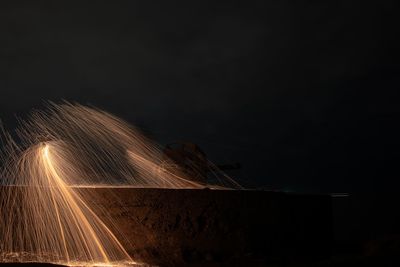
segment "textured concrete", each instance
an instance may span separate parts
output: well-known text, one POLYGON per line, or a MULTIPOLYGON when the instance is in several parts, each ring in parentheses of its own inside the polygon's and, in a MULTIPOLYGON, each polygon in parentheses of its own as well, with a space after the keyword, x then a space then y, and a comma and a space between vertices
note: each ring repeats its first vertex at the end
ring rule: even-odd
POLYGON ((329 196, 302 195, 259 191, 197 190, 145 189, 129 188, 97 188, 93 189, 79 189, 83 196, 98 207, 98 213, 109 223, 105 214, 109 214, 113 220, 113 230, 121 240, 129 253, 136 259, 151 264, 166 266, 175 266, 225 264, 253 262, 274 263, 305 262, 310 259, 315 260, 329 256, 331 247, 332 235, 331 200, 329 196))
MULTIPOLYGON (((77 188, 76 190, 94 207, 95 211, 113 231, 134 259, 152 265, 173 266, 264 266, 269 263, 283 264, 306 262, 311 259, 315 261, 329 256, 331 251, 332 237, 331 198, 328 196, 302 195, 260 191, 208 190, 189 190, 122 188, 77 188)), ((0 194, 8 193, 18 187, 0 187, 0 194)))

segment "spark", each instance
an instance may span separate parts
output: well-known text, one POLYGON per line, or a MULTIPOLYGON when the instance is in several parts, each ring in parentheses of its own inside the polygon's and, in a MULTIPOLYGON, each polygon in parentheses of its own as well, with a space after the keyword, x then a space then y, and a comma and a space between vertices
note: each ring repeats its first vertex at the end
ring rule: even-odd
POLYGON ((0 158, 3 166, 0 170, 3 185, 0 189, 0 206, 2 213, 0 220, 0 262, 45 262, 75 266, 109 266, 137 264, 123 247, 124 240, 111 230, 110 225, 114 225, 113 219, 103 210, 106 220, 101 220, 97 214, 100 208, 94 206, 81 195, 79 188, 86 187, 117 187, 191 188, 195 189, 207 187, 216 188, 239 188, 238 184, 224 174, 219 177, 217 184, 203 185, 192 180, 178 165, 173 170, 163 167, 168 161, 157 146, 132 126, 107 112, 79 105, 66 104, 60 105, 51 104, 45 111, 34 111, 29 120, 22 123, 17 132, 20 140, 19 144, 5 133, 3 153, 0 158))

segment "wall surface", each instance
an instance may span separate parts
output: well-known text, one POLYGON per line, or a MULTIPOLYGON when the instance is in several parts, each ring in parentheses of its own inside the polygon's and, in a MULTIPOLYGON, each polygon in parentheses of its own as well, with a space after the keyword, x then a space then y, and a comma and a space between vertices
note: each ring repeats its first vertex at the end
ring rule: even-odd
MULTIPOLYGON (((330 196, 304 195, 262 191, 241 190, 179 189, 154 189, 114 187, 75 188, 117 237, 134 260, 152 265, 165 266, 264 266, 268 263, 285 264, 304 262, 326 258, 331 254, 332 234, 332 213, 330 196)), ((26 187, 14 187, 0 187, 0 195, 6 196, 30 189, 26 187)), ((2 218, 8 215, 3 213, 2 218)))
POLYGON ((79 189, 83 196, 97 207, 97 213, 108 223, 135 260, 163 266, 179 266, 213 264, 224 264, 258 262, 288 262, 314 260, 329 256, 331 251, 332 237, 332 219, 331 200, 329 196, 303 195, 261 191, 202 190, 189 190, 121 188, 96 188, 94 189, 79 189))

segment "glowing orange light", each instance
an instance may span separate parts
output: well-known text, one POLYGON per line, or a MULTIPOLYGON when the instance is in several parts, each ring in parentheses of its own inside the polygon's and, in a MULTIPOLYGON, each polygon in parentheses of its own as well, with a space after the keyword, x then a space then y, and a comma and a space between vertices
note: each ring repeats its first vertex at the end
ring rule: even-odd
MULTIPOLYGON (((72 266, 110 266, 135 264, 116 236, 96 214, 93 207, 80 195, 77 189, 81 187, 119 186, 124 187, 187 188, 203 188, 204 186, 193 181, 177 166, 173 172, 161 167, 163 162, 161 151, 138 131, 127 123, 105 112, 78 105, 51 105, 47 111, 37 111, 33 113, 31 119, 23 124, 18 131, 22 144, 18 145, 10 136, 6 136, 5 160, 1 175, 4 185, 13 186, 13 190, 5 191, 0 194, 0 206, 3 214, 0 218, 0 262, 46 262, 64 264, 72 266)), ((220 184, 214 185, 226 188, 239 186, 226 175, 219 178, 220 184)))

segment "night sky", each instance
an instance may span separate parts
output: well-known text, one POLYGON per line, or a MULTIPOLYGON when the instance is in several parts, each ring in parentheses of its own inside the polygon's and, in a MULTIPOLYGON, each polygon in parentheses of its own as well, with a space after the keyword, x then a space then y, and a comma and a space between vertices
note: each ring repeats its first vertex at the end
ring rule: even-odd
POLYGON ((376 1, 370 5, 362 1, 247 1, 237 5, 229 1, 161 1, 94 1, 90 3, 68 1, 66 5, 54 0, 40 6, 36 1, 0 5, 0 117, 8 130, 16 126, 15 116, 25 117, 30 109, 43 107, 45 99, 59 102, 63 99, 96 106, 115 114, 137 126, 161 145, 182 139, 197 143, 215 163, 241 162, 242 170, 231 173, 243 186, 301 192, 344 192, 397 191, 399 184, 399 103, 395 95, 400 86, 398 51, 400 46, 394 1, 376 1))

